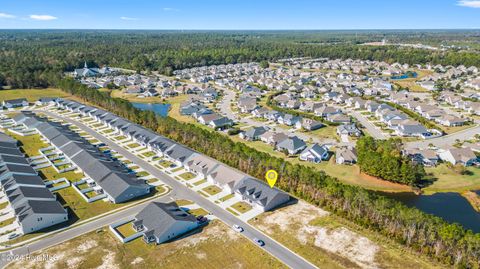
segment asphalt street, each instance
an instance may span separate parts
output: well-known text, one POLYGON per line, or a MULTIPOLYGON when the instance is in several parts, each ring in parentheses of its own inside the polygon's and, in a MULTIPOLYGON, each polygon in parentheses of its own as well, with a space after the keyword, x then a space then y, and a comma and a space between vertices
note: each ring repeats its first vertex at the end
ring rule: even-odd
MULTIPOLYGON (((229 226, 236 224, 244 228, 243 234, 247 239, 259 238, 265 242, 263 249, 278 259, 291 268, 317 268, 317 267, 247 223, 242 221, 224 209, 209 201, 199 194, 185 186, 142 159, 131 153, 114 142, 100 134, 92 130, 81 122, 60 116, 51 112, 42 110, 42 112, 54 118, 61 119, 77 126, 82 130, 132 161, 154 176, 171 186, 173 190, 171 194, 158 199, 163 200, 173 196, 176 199, 188 199, 194 202, 215 216, 224 223, 229 226)), ((18 248, 13 250, 12 254, 16 255, 31 253, 60 243, 73 238, 83 233, 97 229, 122 219, 130 217, 138 212, 141 208, 139 205, 121 212, 113 214, 74 228, 51 236, 32 243, 27 246, 18 248)), ((0 265, 4 266, 6 262, 1 260, 0 265)))

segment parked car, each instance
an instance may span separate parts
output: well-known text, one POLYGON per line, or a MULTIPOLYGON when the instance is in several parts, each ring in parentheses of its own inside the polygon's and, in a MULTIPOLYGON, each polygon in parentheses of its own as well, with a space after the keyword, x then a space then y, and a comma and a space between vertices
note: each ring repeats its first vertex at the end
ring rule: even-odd
POLYGON ((265 243, 264 241, 257 238, 254 238, 253 241, 258 245, 262 247, 266 244, 265 243))
POLYGON ((10 234, 8 237, 8 239, 11 240, 18 237, 19 235, 20 237, 20 234, 14 233, 10 234))
POLYGON ((240 226, 236 224, 235 223, 232 227, 235 231, 240 232, 240 233, 244 231, 244 229, 240 226))

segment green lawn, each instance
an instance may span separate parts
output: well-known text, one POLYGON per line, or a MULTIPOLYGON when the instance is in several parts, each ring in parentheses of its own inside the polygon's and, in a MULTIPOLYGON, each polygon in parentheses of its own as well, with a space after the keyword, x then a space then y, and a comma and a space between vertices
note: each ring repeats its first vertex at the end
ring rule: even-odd
POLYGON ((232 205, 231 207, 240 213, 245 213, 251 210, 252 208, 252 206, 242 201, 241 201, 232 205))
POLYGON ((141 171, 141 172, 136 173, 137 177, 143 177, 151 175, 149 173, 145 171, 141 171))
POLYGON ((204 179, 202 180, 200 180, 194 183, 192 184, 196 186, 197 186, 202 184, 208 181, 204 179))
POLYGON ((201 216, 199 215, 205 216, 209 214, 209 212, 202 208, 198 208, 196 209, 188 210, 188 214, 189 213, 195 216, 201 216))
POLYGON ((113 140, 118 140, 116 141, 121 140, 127 139, 126 138, 126 137, 121 135, 122 136, 113 137, 113 140))
POLYGON ((151 157, 157 155, 153 152, 149 151, 149 152, 142 153, 141 155, 148 158, 149 157, 151 157))
POLYGON ((0 228, 4 227, 11 224, 15 221, 15 219, 17 218, 13 217, 12 218, 4 220, 0 222, 0 228))
POLYGON ((207 193, 211 196, 219 193, 222 191, 219 187, 212 185, 213 186, 209 186, 202 189, 203 191, 207 193))
POLYGON ((226 208, 226 210, 233 214, 233 215, 238 216, 240 215, 235 211, 230 208, 226 208))
POLYGON ((9 203, 8 202, 4 202, 0 204, 0 210, 4 209, 5 208, 6 208, 9 203))
POLYGON ((133 228, 132 226, 132 222, 128 222, 124 224, 115 228, 121 235, 124 238, 128 237, 137 233, 133 228))
POLYGON ((185 172, 187 173, 184 173, 178 176, 181 177, 183 179, 188 181, 189 180, 193 179, 195 176, 195 175, 189 172, 185 172))
POLYGON ((173 163, 169 161, 163 160, 165 161, 162 161, 159 163, 161 167, 162 166, 163 168, 167 168, 170 167, 173 163))
POLYGON ((178 206, 183 206, 195 204, 192 201, 184 199, 180 199, 175 201, 176 202, 178 206))
POLYGON ((30 102, 38 101, 37 100, 42 97, 58 97, 62 98, 70 96, 70 95, 64 92, 59 89, 53 88, 48 88, 46 89, 27 89, 5 90, 0 90, 1 99, 6 100, 22 98, 26 98, 30 102))
POLYGON ((467 167, 467 170, 472 174, 466 175, 462 175, 457 173, 451 169, 445 164, 441 164, 437 166, 429 168, 425 168, 429 178, 433 178, 435 179, 434 183, 423 190, 426 192, 441 192, 450 191, 461 192, 469 190, 475 190, 480 188, 480 168, 472 167, 467 167))
POLYGON ((129 148, 131 149, 136 148, 140 146, 138 143, 132 143, 125 146, 129 148))
POLYGON ((234 197, 236 195, 232 194, 229 194, 219 199, 220 202, 224 202, 234 197))
POLYGON ((172 174, 173 173, 183 170, 183 167, 178 167, 176 168, 171 170, 172 174))

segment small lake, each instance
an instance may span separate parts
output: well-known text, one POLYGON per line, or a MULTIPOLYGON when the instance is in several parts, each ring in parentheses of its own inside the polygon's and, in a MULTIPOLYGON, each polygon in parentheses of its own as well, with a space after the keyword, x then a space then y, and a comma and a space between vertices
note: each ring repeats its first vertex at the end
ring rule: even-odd
POLYGON ((170 108, 171 105, 169 104, 158 104, 140 103, 136 103, 132 102, 132 105, 137 108, 143 110, 149 110, 154 112, 159 115, 163 117, 166 117, 170 108))
POLYGON ((474 209, 466 199, 457 193, 436 193, 432 195, 416 195, 413 193, 382 193, 381 194, 399 201, 410 207, 415 207, 427 213, 440 217, 449 222, 455 222, 461 224, 465 229, 470 229, 476 233, 480 233, 480 213, 474 210, 474 209))
POLYGON ((417 78, 418 74, 415 72, 410 72, 412 73, 408 73, 401 75, 393 76, 389 77, 393 80, 400 80, 410 78, 417 78))

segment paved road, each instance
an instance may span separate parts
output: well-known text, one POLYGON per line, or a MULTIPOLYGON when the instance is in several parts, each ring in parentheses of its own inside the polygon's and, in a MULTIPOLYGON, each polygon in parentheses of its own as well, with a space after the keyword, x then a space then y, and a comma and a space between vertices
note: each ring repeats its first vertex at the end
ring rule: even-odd
MULTIPOLYGON (((318 268, 313 265, 301 257, 247 223, 242 221, 227 211, 206 199, 196 192, 190 189, 161 171, 144 160, 131 153, 127 150, 121 147, 114 142, 100 134, 92 130, 80 122, 67 118, 58 115, 48 111, 40 111, 50 116, 74 124, 93 137, 104 143, 114 150, 126 157, 160 180, 174 188, 172 194, 177 199, 188 199, 196 203, 201 207, 207 210, 226 224, 230 226, 237 224, 243 227, 245 230, 242 234, 250 239, 257 238, 262 239, 265 243, 264 249, 272 255, 291 268, 318 268)), ((36 245, 30 245, 30 252, 54 245, 60 242, 56 236, 55 240, 47 239, 39 241, 36 245)), ((75 237, 75 233, 70 232, 61 237, 65 240, 75 237)), ((109 223, 102 222, 95 225, 89 225, 89 227, 102 227, 109 223)), ((26 249, 22 248, 14 251, 20 251, 24 254, 26 249)), ((125 217, 135 213, 127 214, 126 213, 121 216, 125 217)))
POLYGON ((406 148, 424 148, 428 147, 428 145, 432 144, 437 147, 441 148, 450 146, 456 143, 457 138, 462 141, 471 138, 477 134, 480 134, 480 124, 473 127, 468 129, 467 129, 448 135, 436 138, 419 141, 410 142, 406 143, 406 148))
POLYGON ((387 139, 388 137, 377 127, 371 122, 363 115, 359 112, 352 109, 350 109, 349 112, 352 116, 356 118, 367 130, 367 131, 370 135, 376 139, 387 139))

